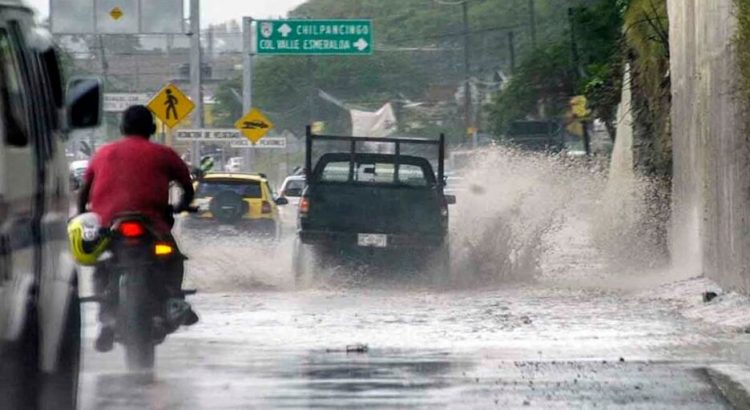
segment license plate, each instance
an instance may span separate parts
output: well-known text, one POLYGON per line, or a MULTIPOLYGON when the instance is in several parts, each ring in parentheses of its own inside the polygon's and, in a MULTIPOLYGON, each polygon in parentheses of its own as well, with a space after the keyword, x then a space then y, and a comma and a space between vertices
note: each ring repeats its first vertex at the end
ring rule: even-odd
POLYGON ((358 234, 358 245, 362 247, 370 247, 383 248, 387 247, 387 235, 381 234, 358 234))

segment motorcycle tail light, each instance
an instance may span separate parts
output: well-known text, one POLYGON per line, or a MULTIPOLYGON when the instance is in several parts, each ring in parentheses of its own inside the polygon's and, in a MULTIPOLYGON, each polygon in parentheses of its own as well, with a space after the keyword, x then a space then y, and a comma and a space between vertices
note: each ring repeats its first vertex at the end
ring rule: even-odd
POLYGON ((272 213, 272 208, 270 203, 266 201, 264 201, 263 200, 261 209, 263 214, 268 214, 272 213))
POLYGON ((137 238, 143 236, 145 233, 145 229, 141 223, 135 222, 124 222, 119 225, 118 230, 121 235, 126 238, 137 238))
POLYGON ((165 243, 157 243, 155 246, 154 252, 156 256, 166 256, 170 255, 174 253, 174 248, 172 245, 165 243))
POLYGON ((307 197, 303 197, 300 201, 299 206, 299 213, 302 214, 306 214, 309 212, 310 208, 310 202, 308 198, 307 197))

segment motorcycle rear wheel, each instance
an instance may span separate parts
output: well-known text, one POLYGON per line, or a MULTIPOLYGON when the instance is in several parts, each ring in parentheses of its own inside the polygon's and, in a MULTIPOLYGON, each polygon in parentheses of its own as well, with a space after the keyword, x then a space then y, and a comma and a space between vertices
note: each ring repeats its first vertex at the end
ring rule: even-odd
POLYGON ((141 273, 134 274, 125 274, 121 280, 119 304, 120 304, 119 327, 121 338, 124 346, 126 365, 130 371, 151 371, 155 364, 155 346, 153 332, 153 302, 145 276, 141 273))

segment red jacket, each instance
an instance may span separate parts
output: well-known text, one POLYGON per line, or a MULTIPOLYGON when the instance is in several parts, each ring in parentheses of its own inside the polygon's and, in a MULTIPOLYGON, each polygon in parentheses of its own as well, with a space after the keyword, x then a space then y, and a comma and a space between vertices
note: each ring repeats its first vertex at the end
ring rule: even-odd
POLYGON ((139 212, 150 218, 160 232, 167 233, 171 232, 171 224, 167 217, 167 208, 169 204, 169 185, 173 180, 184 186, 191 186, 190 170, 177 154, 171 148, 153 143, 146 139, 138 136, 127 136, 118 141, 104 146, 96 152, 91 161, 84 178, 84 182, 91 185, 89 196, 90 211, 100 215, 103 226, 109 226, 116 215, 127 212, 139 212))

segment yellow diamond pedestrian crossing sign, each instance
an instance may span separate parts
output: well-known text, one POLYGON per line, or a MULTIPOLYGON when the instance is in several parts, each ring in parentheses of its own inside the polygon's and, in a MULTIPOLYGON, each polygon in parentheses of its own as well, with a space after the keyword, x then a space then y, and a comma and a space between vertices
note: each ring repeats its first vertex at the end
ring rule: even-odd
POLYGON ((258 109, 254 108, 248 112, 248 113, 235 123, 235 127, 249 140, 254 144, 261 140, 274 126, 272 122, 262 113, 258 109))
POLYGON ((154 96, 147 106, 153 112, 156 117, 170 128, 174 128, 178 124, 188 117, 195 107, 195 104, 176 86, 170 83, 165 86, 161 91, 154 96))

